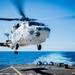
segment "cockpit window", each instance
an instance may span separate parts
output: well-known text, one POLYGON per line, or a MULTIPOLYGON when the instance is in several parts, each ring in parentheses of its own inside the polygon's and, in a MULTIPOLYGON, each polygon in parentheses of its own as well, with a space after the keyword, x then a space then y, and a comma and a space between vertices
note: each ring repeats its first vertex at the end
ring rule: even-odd
POLYGON ((29 22, 29 26, 45 26, 43 23, 33 22, 29 22))
POLYGON ((29 26, 36 25, 35 22, 29 22, 29 26))
POLYGON ((42 23, 40 23, 41 26, 46 26, 42 23))
POLYGON ((36 22, 34 23, 39 26, 40 26, 40 23, 36 22))

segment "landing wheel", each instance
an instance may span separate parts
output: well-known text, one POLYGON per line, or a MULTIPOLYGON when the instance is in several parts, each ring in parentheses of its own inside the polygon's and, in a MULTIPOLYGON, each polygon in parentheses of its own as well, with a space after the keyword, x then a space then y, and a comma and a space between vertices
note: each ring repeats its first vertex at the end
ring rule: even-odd
POLYGON ((14 51, 14 54, 18 54, 18 51, 14 51))
POLYGON ((16 51, 19 47, 18 43, 17 45, 16 43, 16 49, 15 47, 16 51))
POLYGON ((41 45, 37 45, 38 50, 41 50, 42 46, 41 45))

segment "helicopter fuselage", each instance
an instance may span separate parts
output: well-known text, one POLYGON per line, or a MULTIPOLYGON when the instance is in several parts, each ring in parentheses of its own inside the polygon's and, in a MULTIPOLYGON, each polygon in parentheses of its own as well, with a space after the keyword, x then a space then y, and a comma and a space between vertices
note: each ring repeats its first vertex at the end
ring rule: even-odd
POLYGON ((16 46, 17 43, 19 46, 23 46, 34 45, 39 45, 45 41, 47 40, 45 39, 49 37, 50 29, 43 24, 42 23, 34 22, 24 22, 20 24, 17 28, 18 29, 13 30, 15 29, 12 29, 12 33, 13 31, 12 36, 12 40, 11 38, 12 43, 10 47, 13 48, 16 46))

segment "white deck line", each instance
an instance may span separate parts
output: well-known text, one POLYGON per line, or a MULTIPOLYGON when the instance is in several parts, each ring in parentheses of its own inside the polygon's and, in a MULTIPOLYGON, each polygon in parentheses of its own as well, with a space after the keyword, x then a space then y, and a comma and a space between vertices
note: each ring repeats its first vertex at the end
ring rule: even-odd
POLYGON ((12 66, 10 67, 20 75, 26 75, 24 74, 23 74, 17 70, 17 69, 12 66))
POLYGON ((11 67, 6 67, 8 68, 1 69, 0 72, 6 70, 10 68, 11 67))

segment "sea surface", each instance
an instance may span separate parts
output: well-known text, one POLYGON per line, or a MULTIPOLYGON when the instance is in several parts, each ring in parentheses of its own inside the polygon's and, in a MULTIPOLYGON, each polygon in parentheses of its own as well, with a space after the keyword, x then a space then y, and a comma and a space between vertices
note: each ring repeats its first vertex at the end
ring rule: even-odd
POLYGON ((41 62, 46 61, 49 63, 51 61, 58 63, 62 62, 66 64, 73 65, 75 64, 75 52, 62 52, 60 51, 56 52, 58 51, 55 52, 50 51, 52 52, 49 51, 45 51, 47 52, 42 51, 38 52, 40 51, 34 52, 36 51, 27 51, 29 52, 25 51, 27 52, 21 51, 23 52, 20 51, 18 55, 15 55, 14 52, 10 52, 6 51, 7 52, 2 51, 4 52, 1 51, 0 54, 0 68, 3 68, 7 66, 18 64, 30 64, 34 63, 35 64, 39 61, 43 61, 41 62))

